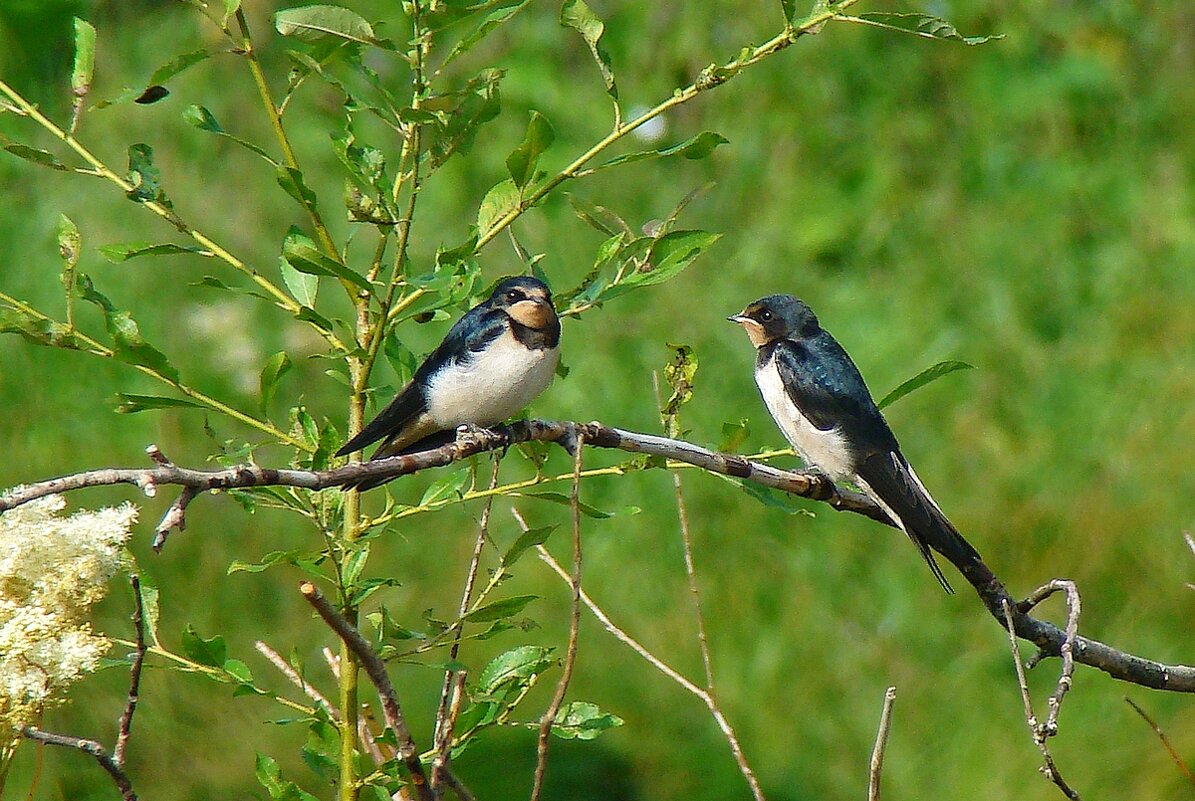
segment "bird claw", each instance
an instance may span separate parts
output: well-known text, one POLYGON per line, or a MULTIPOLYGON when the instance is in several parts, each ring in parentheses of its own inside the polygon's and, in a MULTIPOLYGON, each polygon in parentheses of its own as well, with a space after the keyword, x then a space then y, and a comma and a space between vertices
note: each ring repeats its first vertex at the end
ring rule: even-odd
POLYGON ((456 429, 456 443, 459 445, 469 445, 478 444, 486 439, 492 432, 488 429, 469 423, 460 425, 456 429))

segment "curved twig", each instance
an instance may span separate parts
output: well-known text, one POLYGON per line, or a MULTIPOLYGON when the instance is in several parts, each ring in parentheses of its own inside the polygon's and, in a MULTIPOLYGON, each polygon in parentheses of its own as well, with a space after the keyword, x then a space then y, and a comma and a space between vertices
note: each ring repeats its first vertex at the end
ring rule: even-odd
MULTIPOLYGON (((268 486, 289 486, 318 490, 376 477, 393 478, 426 469, 447 465, 482 452, 505 449, 513 444, 531 440, 566 443, 574 436, 584 436, 585 445, 661 457, 675 464, 688 464, 712 473, 734 477, 809 499, 823 501, 838 510, 852 512, 892 526, 884 512, 862 494, 839 488, 822 475, 783 470, 736 455, 715 452, 688 442, 613 428, 596 422, 585 424, 558 421, 526 420, 488 430, 460 431, 455 442, 426 451, 317 472, 244 465, 216 471, 187 469, 170 463, 141 468, 113 468, 82 472, 15 488, 0 496, 0 513, 41 497, 88 487, 127 484, 144 488, 177 485, 198 493, 214 490, 268 486)), ((1154 689, 1195 693, 1195 666, 1169 665, 1137 656, 1080 635, 1069 639, 1064 629, 1028 614, 1035 601, 1016 601, 987 565, 978 561, 957 566, 998 624, 1004 625, 1003 603, 1007 602, 1012 609, 1016 635, 1035 644, 1047 656, 1061 656, 1064 644, 1073 640, 1073 661, 1103 670, 1114 678, 1154 689)))

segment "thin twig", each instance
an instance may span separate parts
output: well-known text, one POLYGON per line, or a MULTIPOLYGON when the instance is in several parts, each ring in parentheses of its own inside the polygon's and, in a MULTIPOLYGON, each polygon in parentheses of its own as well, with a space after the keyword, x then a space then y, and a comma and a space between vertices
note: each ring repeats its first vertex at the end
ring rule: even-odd
POLYGON ((704 670, 707 691, 711 696, 715 696, 714 680, 707 634, 694 565, 692 543, 686 505, 684 499, 680 475, 674 471, 672 475, 682 541, 685 568, 697 626, 698 643, 704 670))
POLYGON ((555 693, 541 720, 537 748, 537 757, 532 791, 530 797, 531 801, 538 801, 542 790, 551 730, 561 709, 573 673, 577 653, 581 606, 582 548, 579 491, 584 449, 584 433, 577 432, 574 448, 574 477, 570 498, 573 538, 573 557, 572 570, 569 580, 572 594, 570 605, 569 634, 561 677, 557 684, 555 693))
MULTIPOLYGON (((641 643, 616 625, 583 589, 580 594, 581 601, 609 633, 682 688, 702 701, 705 705, 729 744, 734 759, 750 788, 755 801, 764 801, 764 795, 758 781, 748 763, 736 734, 713 696, 655 655, 641 643)), ((543 545, 536 545, 537 555, 563 580, 567 582, 571 580, 568 572, 560 565, 543 545)), ((530 528, 516 508, 511 511, 523 532, 530 528)))
POLYGON ((1060 649, 1062 667, 1056 689, 1048 700, 1049 711, 1044 728, 1044 736, 1054 736, 1058 730, 1057 721, 1063 699, 1073 684, 1074 661, 1073 656, 1074 643, 1077 636, 1078 621, 1081 610, 1081 600, 1075 583, 1068 580, 1054 579, 1031 592, 1017 607, 1023 611, 1030 609, 1057 592, 1065 593, 1067 601, 1067 621, 1065 629, 1065 638, 1060 649))
POLYGON ((130 683, 125 708, 120 719, 116 744, 113 753, 113 761, 123 769, 125 762, 125 754, 131 731, 132 721, 139 699, 139 686, 144 658, 147 648, 145 637, 144 614, 139 576, 135 574, 130 577, 134 598, 134 610, 131 618, 136 634, 136 648, 134 652, 130 669, 130 683))
POLYGON ((26 726, 22 731, 22 735, 29 739, 46 744, 76 749, 92 756, 110 776, 118 788, 124 801, 137 801, 137 796, 127 775, 121 766, 109 755, 101 744, 97 741, 46 732, 31 726, 26 726))
POLYGON ((1039 725, 1033 709, 1019 648, 1017 635, 1014 627, 1012 606, 1005 602, 1005 619, 1019 687, 1023 702, 1026 719, 1032 738, 1042 755, 1043 765, 1039 770, 1060 789, 1063 794, 1073 801, 1080 801, 1080 796, 1065 781, 1059 772, 1046 743, 1047 737, 1044 726, 1039 725))
POLYGON ((870 761, 869 772, 868 801, 880 801, 880 783, 884 757, 888 739, 891 722, 891 714, 896 695, 896 686, 890 686, 886 690, 877 734, 870 761))
POLYGON ((316 688, 304 679, 282 656, 263 641, 257 640, 254 644, 256 649, 271 662, 278 671, 301 691, 324 710, 333 721, 340 722, 340 711, 316 688))
POLYGON ((354 626, 344 617, 333 606, 311 582, 304 581, 300 585, 300 591, 325 622, 332 628, 355 657, 374 685, 381 699, 383 712, 387 725, 394 733, 399 749, 399 754, 407 768, 417 795, 422 801, 435 801, 419 756, 419 752, 401 710, 396 693, 386 671, 385 665, 354 626))
MULTIPOLYGON (((433 766, 431 779, 433 791, 437 790, 449 764, 452 738, 464 691, 467 671, 447 669, 445 673, 440 702, 435 721, 435 746, 437 753, 433 766)), ((453 640, 449 653, 449 663, 456 663, 459 653, 464 619, 469 610, 484 548, 488 538, 489 523, 494 496, 490 494, 484 504, 478 528, 478 532, 458 607, 457 622, 453 628, 453 640)), ((498 484, 501 460, 495 457, 489 487, 492 491, 498 484)))
POLYGON ((1179 769, 1191 784, 1195 786, 1195 775, 1173 746, 1168 737, 1155 721, 1137 704, 1125 695, 1124 700, 1138 713, 1153 730, 1158 737, 1166 751, 1179 769))

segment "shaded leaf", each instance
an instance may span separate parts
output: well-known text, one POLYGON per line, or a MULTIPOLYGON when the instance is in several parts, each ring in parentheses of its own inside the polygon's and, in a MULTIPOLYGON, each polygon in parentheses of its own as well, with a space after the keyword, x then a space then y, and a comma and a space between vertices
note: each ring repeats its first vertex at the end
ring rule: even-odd
POLYGON ((791 24, 795 18, 796 12, 796 5, 795 0, 780 0, 782 10, 786 24, 791 24))
POLYGON ((284 351, 280 351, 269 358, 263 367, 260 376, 261 407, 263 414, 268 416, 268 408, 276 393, 278 384, 282 376, 291 369, 293 365, 289 355, 284 351))
POLYGON ((470 478, 471 472, 469 468, 463 468, 437 480, 428 487, 417 506, 425 506, 448 497, 455 496, 459 497, 470 478))
POLYGON ((148 642, 152 645, 159 645, 158 626, 160 615, 160 595, 158 587, 145 574, 139 574, 139 591, 143 613, 142 618, 148 642))
POLYGON ((711 154, 717 146, 730 142, 726 138, 712 131, 704 131, 685 141, 662 149, 635 152, 616 157, 600 165, 594 169, 601 169, 648 159, 672 156, 681 156, 687 159, 694 160, 704 158, 711 154))
POLYGON ((212 256, 212 252, 202 247, 169 243, 127 242, 101 246, 99 250, 110 262, 119 263, 138 257, 186 254, 196 254, 204 256, 212 256))
POLYGON ((192 625, 188 624, 182 634, 181 645, 183 653, 187 658, 194 662, 211 667, 223 668, 227 657, 227 649, 224 637, 218 634, 207 640, 200 636, 192 625))
MULTIPOLYGON (((571 507, 571 500, 569 496, 559 493, 550 492, 524 493, 513 492, 509 494, 521 497, 533 498, 571 507)), ((578 506, 580 512, 593 519, 606 519, 614 516, 614 513, 603 511, 583 502, 579 502, 578 506)))
POLYGON ((947 360, 932 365, 901 384, 890 392, 877 404, 878 408, 882 409, 918 389, 946 375, 961 370, 974 369, 973 365, 961 361, 947 360))
POLYGON ((477 683, 479 693, 489 695, 500 689, 505 685, 514 681, 521 687, 534 675, 540 673, 552 664, 551 649, 539 646, 525 645, 510 650, 500 655, 487 664, 479 676, 477 683))
POLYGON ((583 0, 565 0, 560 11, 560 23, 579 32, 585 40, 602 75, 608 93, 617 103, 618 93, 609 55, 602 45, 601 40, 605 30, 604 23, 583 0))
POLYGON ((277 162, 263 149, 257 145, 227 132, 210 111, 206 107, 199 105, 192 105, 183 110, 182 116, 185 122, 199 129, 222 136, 249 150, 277 167, 277 162))
MULTIPOLYGON (((527 130, 523 141, 507 158, 505 163, 515 185, 521 189, 533 179, 540 155, 552 144, 555 135, 554 130, 549 121, 537 111, 532 110, 527 130)), ((488 226, 484 228, 479 225, 479 230, 486 230, 488 226)))
POLYGON ((538 600, 540 596, 534 595, 518 595, 489 603, 465 615, 463 620, 467 622, 488 622, 516 615, 534 600, 538 600))
POLYGON ((573 701, 560 708, 553 724, 552 733, 563 739, 592 740, 607 730, 621 726, 624 720, 612 714, 602 712, 596 704, 580 701, 573 701))
POLYGON ((187 399, 123 393, 116 393, 113 399, 113 407, 116 412, 122 414, 128 414, 151 410, 170 408, 207 408, 200 404, 187 399))
POLYGON ((81 248, 81 236, 77 227, 70 218, 60 213, 57 228, 57 239, 60 256, 64 262, 63 283, 68 293, 74 288, 74 272, 80 256, 81 248))
POLYGON ((528 4, 531 0, 521 0, 515 4, 494 10, 471 32, 455 44, 444 60, 440 69, 468 51, 482 40, 498 26, 512 18, 528 4))
POLYGON ((306 307, 314 306, 318 290, 319 282, 318 276, 299 272, 284 259, 279 258, 282 280, 295 299, 302 305, 306 307))
POLYGON ((209 58, 214 53, 202 49, 178 55, 154 71, 146 82, 147 86, 164 84, 170 79, 176 76, 185 70, 209 58))
POLYGON ((17 143, 9 143, 4 145, 4 149, 14 155, 37 164, 58 170, 67 171, 71 169, 50 152, 45 150, 17 143))
POLYGON ((371 285, 365 278, 339 262, 323 254, 316 246, 313 240, 305 235, 297 226, 291 226, 284 241, 282 256, 292 267, 300 272, 316 275, 339 277, 363 289, 372 290, 371 285))
POLYGON ((0 333, 16 333, 32 344, 73 349, 78 349, 78 344, 72 330, 66 326, 51 320, 38 317, 19 308, 7 307, 0 307, 0 333))
POLYGON ((125 194, 129 199, 137 202, 156 201, 168 206, 169 204, 162 190, 160 172, 154 163, 152 147, 144 143, 137 143, 129 146, 128 153, 129 165, 128 180, 134 186, 125 194))
POLYGON ((869 12, 856 17, 842 16, 843 20, 857 22, 900 32, 908 33, 926 38, 957 41, 969 46, 976 46, 990 41, 1004 38, 1002 34, 981 36, 962 36, 954 26, 939 17, 922 13, 869 12))
POLYGON ((573 193, 566 193, 570 204, 579 218, 607 236, 613 236, 620 233, 630 236, 634 233, 627 223, 618 215, 605 207, 593 203, 573 193))
POLYGON ((133 102, 142 105, 149 105, 157 102, 169 96, 170 92, 166 87, 159 85, 150 85, 142 93, 135 98, 133 102))
POLYGON ((304 41, 314 42, 329 37, 334 37, 364 44, 375 43, 375 35, 371 25, 361 16, 346 8, 330 5, 310 5, 295 8, 285 9, 276 13, 274 19, 276 31, 283 36, 291 36, 304 41))
POLYGON ((525 552, 534 547, 543 544, 557 527, 556 525, 528 529, 523 532, 501 557, 501 566, 510 568, 525 552))
POLYGON ((107 329, 113 340, 115 358, 124 362, 148 368, 172 382, 177 383, 179 379, 178 373, 165 355, 150 344, 140 334, 139 327, 128 312, 116 308, 107 297, 97 291, 88 275, 80 273, 76 277, 76 286, 83 300, 97 305, 104 313, 107 329))

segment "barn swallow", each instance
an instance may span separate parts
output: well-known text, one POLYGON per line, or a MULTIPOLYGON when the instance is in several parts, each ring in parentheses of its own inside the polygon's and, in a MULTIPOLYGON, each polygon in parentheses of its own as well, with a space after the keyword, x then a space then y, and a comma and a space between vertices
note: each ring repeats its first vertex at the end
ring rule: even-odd
POLYGON ((821 470, 835 481, 846 481, 862 489, 915 544, 946 592, 954 592, 929 550, 934 549, 957 565, 978 564, 982 559, 945 516, 902 453, 898 443, 851 358, 831 334, 820 327, 817 318, 805 303, 790 295, 770 295, 754 302, 727 320, 740 324, 757 350, 755 380, 769 412, 793 448, 810 467, 821 470))
MULTIPOLYGON (((467 312, 453 325, 442 342, 417 369, 410 381, 362 431, 345 443, 335 455, 342 456, 384 439, 371 459, 375 460, 431 447, 449 440, 444 434, 462 425, 489 426, 506 420, 543 392, 552 380, 559 361, 560 322, 553 305, 549 288, 536 277, 516 276, 501 280, 487 299, 467 312)), ((365 491, 390 479, 369 479, 345 486, 365 491)))

